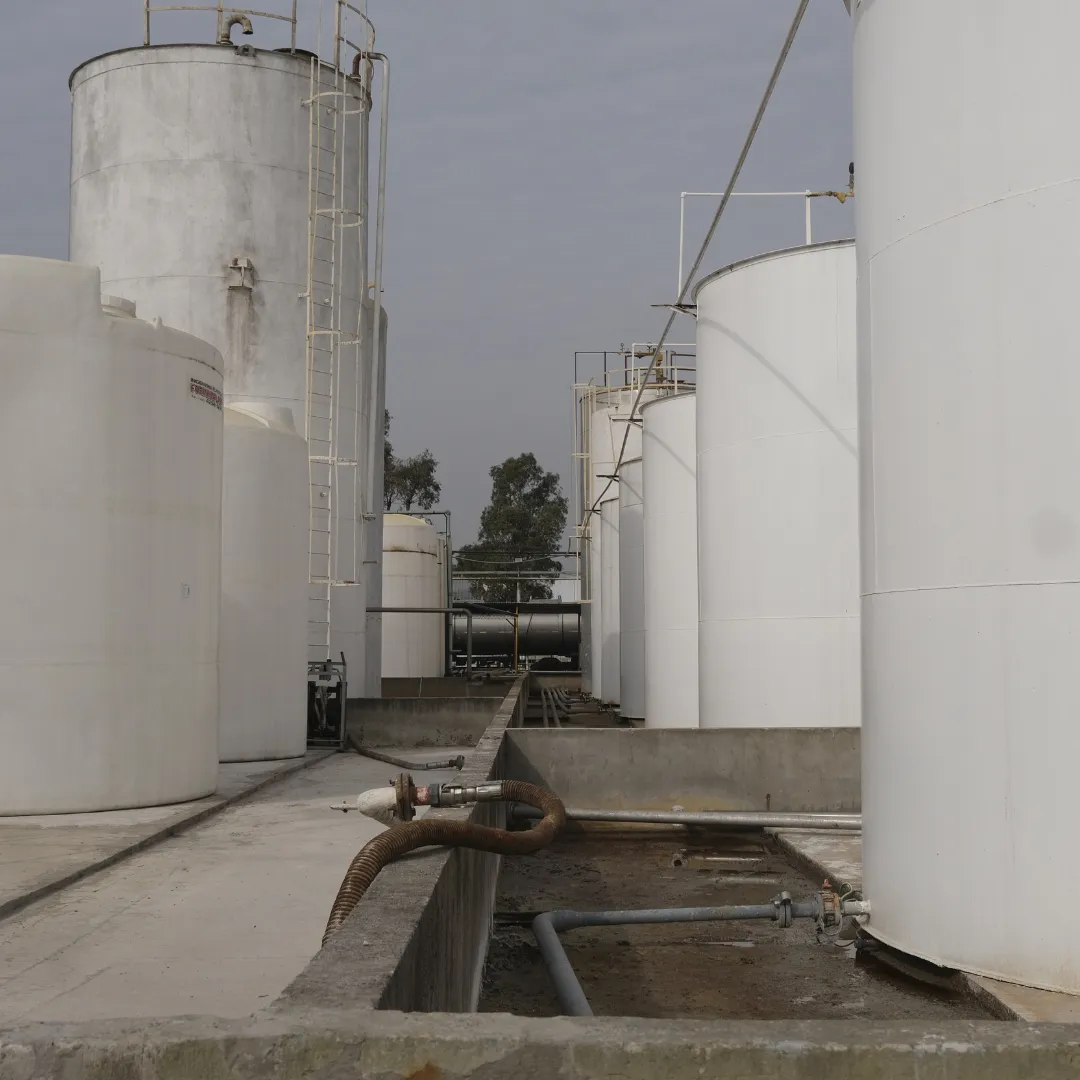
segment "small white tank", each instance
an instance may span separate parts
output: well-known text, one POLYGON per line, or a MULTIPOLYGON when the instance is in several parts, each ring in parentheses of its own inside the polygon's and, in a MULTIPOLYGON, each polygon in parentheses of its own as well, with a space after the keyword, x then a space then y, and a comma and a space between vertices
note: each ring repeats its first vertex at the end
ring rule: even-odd
POLYGON ((642 458, 624 461, 620 471, 619 494, 619 603, 620 625, 619 643, 620 655, 620 715, 629 719, 644 719, 646 682, 643 507, 642 458))
POLYGON ((222 361, 216 350, 196 338, 134 317, 128 304, 111 299, 103 312, 98 270, 57 261, 0 256, 0 381, 5 393, 0 431, 0 699, 0 814, 80 812, 165 804, 209 795, 216 787, 218 763, 218 645, 221 547, 222 361))
MULTIPOLYGON (((386 514, 383 519, 383 607, 446 607, 445 571, 440 555, 440 537, 432 525, 422 518, 401 514, 386 514)), ((434 677, 444 675, 445 614, 407 614, 386 612, 383 618, 382 677, 434 677)))
POLYGON ((643 516, 645 608, 645 721, 647 727, 688 728, 698 727, 698 610, 696 448, 696 398, 688 392, 650 404, 642 410, 643 516))
POLYGON ((697 286, 697 388, 700 726, 704 727, 834 727, 860 724, 858 468, 855 368, 855 257, 853 241, 841 241, 768 253, 718 271, 697 286))
POLYGON ((224 424, 222 532, 222 593, 220 651, 220 708, 219 752, 221 761, 271 760, 304 755, 307 732, 307 531, 303 517, 307 510, 308 460, 306 441, 295 431, 291 410, 276 406, 246 401, 225 408, 224 424))

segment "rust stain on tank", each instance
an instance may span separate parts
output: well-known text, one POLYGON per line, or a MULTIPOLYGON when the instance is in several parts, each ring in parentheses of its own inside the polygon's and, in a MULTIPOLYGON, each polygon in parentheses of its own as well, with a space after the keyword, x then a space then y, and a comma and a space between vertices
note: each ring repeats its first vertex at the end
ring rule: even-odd
POLYGON ((428 1063, 419 1070, 409 1074, 403 1080, 442 1080, 443 1076, 442 1070, 434 1064, 428 1063))

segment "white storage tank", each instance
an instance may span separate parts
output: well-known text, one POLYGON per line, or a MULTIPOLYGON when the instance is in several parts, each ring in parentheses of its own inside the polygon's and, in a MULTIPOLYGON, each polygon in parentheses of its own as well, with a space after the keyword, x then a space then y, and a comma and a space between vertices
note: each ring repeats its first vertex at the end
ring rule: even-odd
POLYGON ((238 403, 225 407, 223 465, 219 760, 224 761, 254 761, 297 757, 305 754, 307 733, 307 658, 306 611, 308 590, 307 535, 303 517, 307 507, 308 461, 306 441, 295 432, 291 411, 258 403, 238 403))
MULTIPOLYGON (((624 462, 641 455, 640 408, 666 392, 663 388, 648 386, 641 394, 638 411, 633 411, 640 387, 631 377, 627 386, 599 386, 591 389, 585 400, 588 423, 589 481, 591 488, 586 491, 586 511, 598 501, 615 505, 608 509, 608 528, 618 535, 619 481, 612 480, 625 436, 627 445, 622 456, 624 462)), ((589 638, 582 660, 589 665, 588 677, 589 692, 604 703, 616 704, 620 694, 618 612, 604 616, 602 534, 600 505, 588 517, 588 534, 583 581, 586 600, 583 606, 582 628, 589 638), (609 665, 608 673, 604 674, 605 656, 609 665)), ((616 552, 608 571, 618 563, 616 552)), ((616 568, 616 580, 610 588, 618 589, 616 568)))
POLYGON ((218 766, 218 645, 221 547, 222 361, 215 348, 190 336, 134 317, 134 305, 110 298, 104 312, 97 269, 50 260, 0 256, 0 375, 4 404, 0 435, 0 716, 0 814, 47 814, 151 806, 198 798, 215 791, 218 766))
MULTIPOLYGON (((422 607, 445 608, 447 604, 441 538, 432 525, 422 518, 401 514, 386 514, 383 519, 383 600, 386 607, 422 607)), ((437 614, 407 614, 386 612, 383 618, 383 644, 382 651, 383 677, 436 677, 444 674, 445 625, 447 616, 437 614)))
MULTIPOLYGON (((259 401, 292 410, 297 429, 310 440, 312 524, 309 658, 346 655, 350 688, 365 684, 366 578, 360 539, 369 447, 363 415, 372 363, 362 372, 358 348, 343 345, 331 356, 331 342, 356 338, 363 286, 359 219, 362 127, 368 123, 367 96, 356 79, 343 82, 339 74, 305 54, 212 44, 183 44, 124 49, 89 60, 72 73, 71 259, 101 267, 103 288, 137 301, 140 313, 192 333, 216 346, 225 358, 225 400, 259 401), (318 239, 308 243, 312 188, 319 190, 318 239), (308 316, 311 320, 311 409, 308 405, 308 316), (314 93, 322 95, 315 125, 308 103, 314 93), (334 534, 335 566, 326 567, 330 533, 334 534), (357 240, 335 242, 335 220, 344 227, 336 232, 357 240), (319 457, 357 462, 332 467, 319 457), (328 647, 326 592, 331 593, 328 647), (334 172, 340 179, 337 194, 331 185, 334 172), (330 411, 335 429, 330 446, 330 411)), ((370 339, 370 318, 366 318, 362 337, 370 339)))
POLYGON ((600 570, 601 632, 600 649, 601 671, 599 700, 605 704, 618 705, 621 691, 620 598, 620 540, 619 501, 617 497, 600 505, 600 570))
POLYGON ((943 965, 1046 989, 1080 993, 1080 935, 1072 921, 1033 913, 1032 901, 1073 897, 1080 883, 1075 851, 1076 762, 1080 757, 1080 519, 1076 253, 1080 239, 1080 143, 1072 137, 1080 85, 1075 49, 1080 33, 1080 5, 1068 0, 1023 4, 1010 0, 875 0, 855 8, 855 131, 860 187, 857 203, 865 711, 863 741, 864 890, 873 908, 869 930, 887 944, 943 965))
POLYGON ((620 715, 626 719, 644 719, 646 686, 644 560, 642 458, 625 460, 620 470, 619 495, 619 581, 620 715))
POLYGON ((642 410, 643 514, 645 610, 645 727, 693 728, 698 726, 698 610, 696 448, 696 398, 691 392, 652 403, 642 410))
POLYGON ((700 726, 705 727, 834 727, 860 724, 857 463, 855 363, 855 254, 852 240, 773 252, 726 268, 704 279, 695 291, 698 317, 697 388, 700 726))

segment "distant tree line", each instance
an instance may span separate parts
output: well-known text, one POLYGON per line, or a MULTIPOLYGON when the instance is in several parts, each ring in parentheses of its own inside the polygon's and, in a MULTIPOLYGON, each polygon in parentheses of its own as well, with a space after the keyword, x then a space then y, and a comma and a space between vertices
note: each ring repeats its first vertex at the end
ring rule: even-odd
POLYGON ((436 477, 438 462, 429 449, 424 449, 420 454, 400 460, 395 454, 389 438, 391 415, 387 410, 384 415, 384 503, 386 512, 398 508, 409 514, 414 508, 429 510, 437 503, 441 495, 441 486, 436 477))

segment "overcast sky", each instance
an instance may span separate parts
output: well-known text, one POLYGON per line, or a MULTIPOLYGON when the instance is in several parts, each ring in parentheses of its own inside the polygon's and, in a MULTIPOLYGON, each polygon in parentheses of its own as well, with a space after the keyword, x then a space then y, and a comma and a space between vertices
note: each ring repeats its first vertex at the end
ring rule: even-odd
MULTIPOLYGON (((445 505, 454 512, 456 544, 472 538, 491 489, 487 469, 508 456, 530 450, 569 483, 572 352, 656 338, 665 316, 648 305, 675 299, 680 191, 720 189, 726 181, 794 10, 794 0, 458 0, 368 0, 381 48, 393 61, 384 299, 390 315, 388 396, 395 450, 404 455, 429 447, 439 460, 445 505)), ((67 256, 69 117, 68 74, 91 55, 141 42, 142 0, 0 0, 0 252, 67 256)), ((843 187, 851 154, 850 25, 842 0, 813 1, 739 186, 746 191, 843 187)), ((732 204, 704 269, 803 240, 802 200, 746 200, 732 204)), ((815 240, 852 235, 852 207, 823 201, 815 206, 815 240)), ((162 16, 162 39, 209 40, 203 16, 162 16)), ((716 204, 708 200, 689 200, 687 248, 696 250, 716 204)), ((674 339, 693 340, 693 322, 678 320, 674 339)), ((286 0, 264 0, 260 8, 282 10, 286 0)), ((318 0, 300 0, 302 17, 318 0)))

